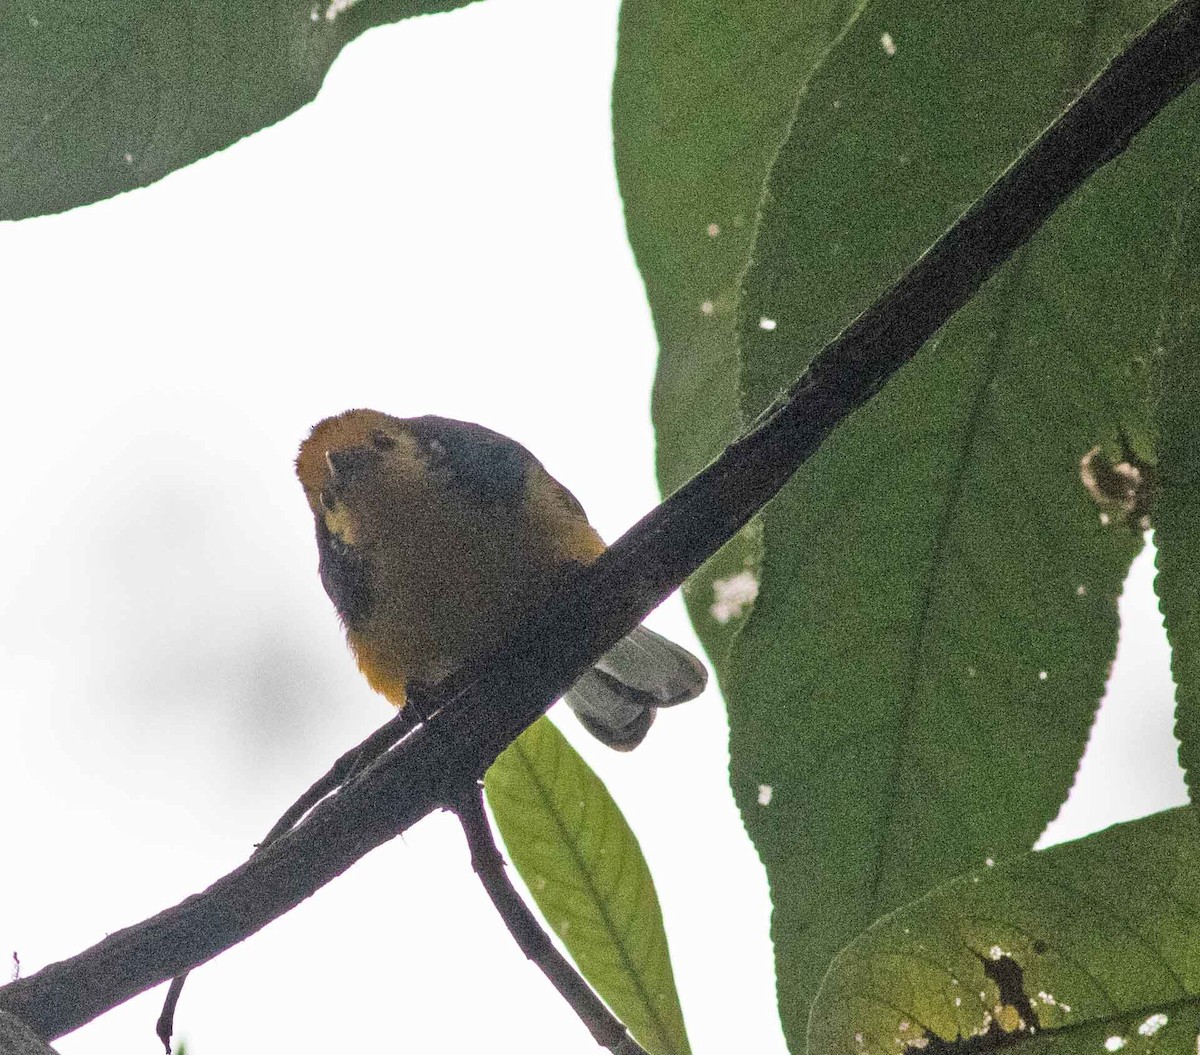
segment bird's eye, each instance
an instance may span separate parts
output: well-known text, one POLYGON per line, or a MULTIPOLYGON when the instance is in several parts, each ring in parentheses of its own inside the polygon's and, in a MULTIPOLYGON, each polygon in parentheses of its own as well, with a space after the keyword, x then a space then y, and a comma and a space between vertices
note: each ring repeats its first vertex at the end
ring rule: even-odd
POLYGON ((371 440, 375 448, 381 451, 393 449, 396 445, 395 439, 386 433, 378 430, 371 433, 371 440))

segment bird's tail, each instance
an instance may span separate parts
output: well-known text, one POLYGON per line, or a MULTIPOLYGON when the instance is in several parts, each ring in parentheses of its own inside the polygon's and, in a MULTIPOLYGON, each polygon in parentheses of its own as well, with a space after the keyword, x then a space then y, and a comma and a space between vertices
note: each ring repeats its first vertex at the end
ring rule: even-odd
POLYGON ((639 626, 601 657, 566 693, 564 700, 591 734, 612 748, 623 751, 632 750, 644 739, 659 707, 669 706, 693 699, 704 690, 708 675, 705 665, 687 650, 643 626, 639 626))

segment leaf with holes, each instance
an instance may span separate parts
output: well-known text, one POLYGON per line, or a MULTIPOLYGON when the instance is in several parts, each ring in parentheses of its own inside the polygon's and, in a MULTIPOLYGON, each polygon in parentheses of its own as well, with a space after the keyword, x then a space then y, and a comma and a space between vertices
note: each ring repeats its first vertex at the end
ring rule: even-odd
POLYGON ((0 5, 0 219, 15 219, 60 211, 146 185, 292 113, 314 98, 330 65, 344 45, 371 26, 462 6, 471 0, 196 0, 186 3, 164 3, 159 0, 55 0, 24 0, 0 5))
MULTIPOLYGON (((1029 849, 1067 796, 1116 649, 1118 596, 1131 559, 1142 545, 1145 482, 1154 459, 1155 356, 1167 263, 1163 251, 1177 223, 1179 186, 1200 166, 1200 97, 1191 92, 1165 111, 1120 157, 1090 180, 877 397, 837 431, 764 513, 760 597, 734 648, 728 690, 733 788, 771 881, 781 1010, 793 1050, 800 1050, 813 994, 833 954, 873 921, 989 855, 1000 859, 1029 849), (758 802, 763 784, 773 789, 769 806, 758 802)), ((1047 6, 1034 0, 948 5, 926 0, 882 0, 869 6, 809 84, 771 175, 739 313, 747 416, 758 410, 941 233, 1153 13, 1142 0, 1097 6, 1085 0, 1047 6)))
POLYGON ((1098 834, 990 868, 982 867, 874 924, 835 958, 814 1005, 809 1030, 809 1055, 965 1055, 1007 1048, 1030 1055, 1046 1048, 1065 1055, 1149 1055, 1194 1055, 1200 1023, 1200 824, 1194 808, 1184 807, 1118 826, 1098 834))
POLYGON ((565 946, 586 979, 651 1055, 685 1055, 690 1051, 674 981, 660 908, 652 879, 637 840, 620 811, 596 775, 547 718, 541 718, 504 751, 485 775, 486 796, 509 854, 544 916, 565 946))

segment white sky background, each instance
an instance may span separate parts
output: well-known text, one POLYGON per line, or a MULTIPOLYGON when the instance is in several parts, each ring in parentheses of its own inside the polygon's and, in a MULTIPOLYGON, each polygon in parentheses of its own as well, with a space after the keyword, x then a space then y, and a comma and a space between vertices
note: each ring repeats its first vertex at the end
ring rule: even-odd
MULTIPOLYGON (((648 406, 656 346, 640 280, 627 245, 612 167, 608 105, 617 5, 494 0, 464 10, 370 32, 337 60, 317 101, 281 124, 146 189, 60 216, 0 226, 0 269, 9 357, 0 403, 9 440, 2 531, 10 585, 0 616, 8 687, 0 718, 0 768, 7 788, 6 834, 21 853, 0 870, 0 957, 19 951, 25 975, 174 903, 237 865, 301 789, 391 713, 358 677, 317 577, 311 520, 290 466, 298 442, 321 416, 364 405, 404 416, 433 412, 480 421, 524 442, 577 494, 605 538, 615 538, 656 502, 648 406)), ((250 1051, 400 1050, 589 1053, 598 1050, 541 976, 517 952, 472 875, 457 824, 439 814, 368 857, 292 913, 191 976, 176 1022, 193 1055, 250 1051)), ((697 703, 662 714, 646 745, 625 757, 591 743, 568 716, 560 724, 604 777, 642 841, 660 893, 694 1051, 784 1052, 774 1007, 766 885, 727 791, 724 712, 713 691, 697 703)), ((1172 693, 1147 559, 1140 560, 1122 612, 1127 627, 1112 694, 1078 787, 1052 834, 1063 839, 1184 800, 1170 732, 1172 693)), ((161 987, 58 1042, 62 1055, 153 1054, 161 987)), ((694 645, 677 599, 651 617, 657 628, 694 645)))

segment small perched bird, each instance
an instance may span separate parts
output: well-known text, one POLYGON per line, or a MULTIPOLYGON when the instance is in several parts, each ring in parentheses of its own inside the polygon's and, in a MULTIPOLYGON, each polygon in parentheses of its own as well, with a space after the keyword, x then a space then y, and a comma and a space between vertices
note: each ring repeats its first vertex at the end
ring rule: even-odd
MULTIPOLYGON (((368 682, 399 708, 405 705, 410 685, 431 685, 498 642, 505 631, 547 598, 571 567, 592 563, 606 548, 579 503, 522 444, 479 425, 435 416, 402 419, 359 408, 319 422, 301 446, 295 468, 314 516, 321 580, 345 626, 348 641, 368 682)), ((640 626, 611 649, 563 697, 588 731, 616 750, 630 750, 643 740, 658 708, 695 699, 705 687, 708 671, 691 652, 640 626)))

